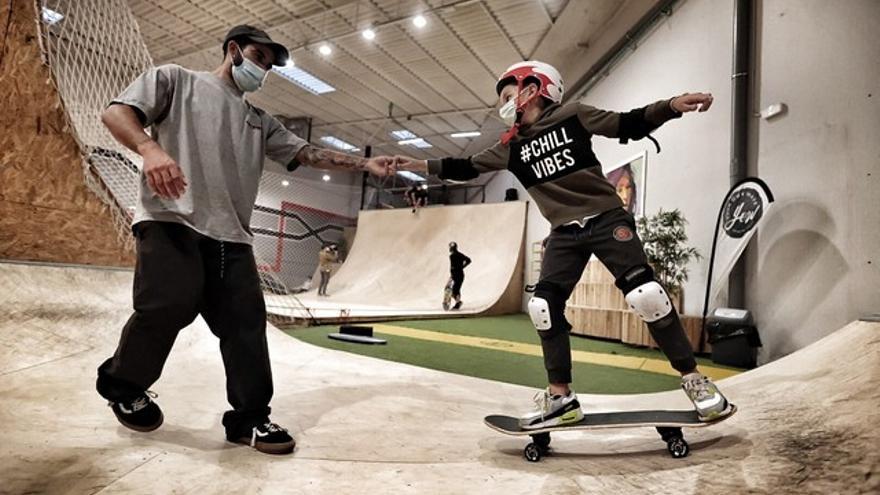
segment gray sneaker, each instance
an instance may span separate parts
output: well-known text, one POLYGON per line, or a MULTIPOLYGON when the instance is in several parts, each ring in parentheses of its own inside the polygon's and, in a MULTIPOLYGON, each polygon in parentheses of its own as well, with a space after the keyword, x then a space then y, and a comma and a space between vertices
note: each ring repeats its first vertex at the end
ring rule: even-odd
POLYGON ((725 415, 728 409, 728 402, 718 389, 709 378, 697 372, 682 376, 682 387, 694 406, 701 420, 709 421, 725 415))
POLYGON ((525 414, 519 418, 520 427, 524 429, 535 429, 579 422, 584 416, 575 393, 570 390, 568 395, 551 395, 548 388, 537 393, 534 398, 535 409, 525 414))

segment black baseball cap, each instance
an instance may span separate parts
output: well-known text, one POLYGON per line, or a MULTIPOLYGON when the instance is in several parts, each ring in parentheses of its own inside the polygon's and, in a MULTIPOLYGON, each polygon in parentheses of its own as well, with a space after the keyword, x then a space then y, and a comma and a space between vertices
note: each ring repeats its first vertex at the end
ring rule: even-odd
POLYGON ((235 38, 244 37, 253 42, 262 44, 270 48, 274 53, 274 58, 273 65, 278 66, 284 66, 289 58, 289 51, 282 45, 272 41, 268 34, 264 31, 249 25, 239 25, 232 28, 227 34, 224 40, 223 47, 224 54, 226 52, 229 41, 235 38))

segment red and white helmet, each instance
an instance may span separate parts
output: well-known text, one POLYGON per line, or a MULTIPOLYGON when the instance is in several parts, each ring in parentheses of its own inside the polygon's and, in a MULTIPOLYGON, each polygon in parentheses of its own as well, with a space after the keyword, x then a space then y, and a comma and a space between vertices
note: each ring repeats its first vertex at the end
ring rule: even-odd
POLYGON ((562 78, 557 69, 546 63, 538 61, 524 61, 512 65, 506 69, 498 79, 496 86, 496 93, 500 94, 504 86, 511 83, 516 83, 519 90, 521 91, 524 85, 524 80, 530 77, 537 79, 540 83, 539 95, 546 98, 554 103, 561 103, 564 92, 564 87, 562 78))

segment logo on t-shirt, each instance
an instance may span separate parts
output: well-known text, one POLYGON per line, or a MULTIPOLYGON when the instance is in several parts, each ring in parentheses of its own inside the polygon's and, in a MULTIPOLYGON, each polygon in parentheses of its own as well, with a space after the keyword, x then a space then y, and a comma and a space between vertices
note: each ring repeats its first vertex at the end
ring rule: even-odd
POLYGON ((526 188, 554 180, 598 163, 590 147, 589 137, 575 115, 550 127, 531 138, 523 139, 511 144, 508 168, 526 188))

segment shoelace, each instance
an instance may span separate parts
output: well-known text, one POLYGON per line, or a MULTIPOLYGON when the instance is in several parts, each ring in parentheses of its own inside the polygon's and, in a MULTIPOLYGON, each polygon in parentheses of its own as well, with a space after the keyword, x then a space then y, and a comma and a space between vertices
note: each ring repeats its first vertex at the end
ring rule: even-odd
MULTIPOLYGON (((129 403, 131 407, 130 411, 126 411, 124 406, 120 403, 120 408, 125 412, 130 414, 138 411, 148 406, 152 399, 157 398, 158 394, 150 390, 146 390, 143 396, 139 397, 133 401, 129 403)), ((111 402, 108 402, 108 406, 111 406, 115 403, 111 402)))
POLYGON ((548 410, 550 406, 550 395, 547 390, 543 390, 535 394, 533 400, 536 405, 536 410, 541 412, 542 419, 548 410))
POLYGON ((709 388, 709 381, 704 375, 699 377, 685 381, 685 388, 689 395, 690 395, 697 401, 703 400, 709 398, 712 394, 709 388))
POLYGON ((144 395, 135 400, 132 404, 132 411, 136 412, 146 407, 152 400, 154 398, 158 397, 158 394, 150 390, 146 390, 144 395))
MULTIPOLYGON (((263 424, 262 427, 266 432, 266 434, 285 432, 288 431, 284 428, 274 423, 271 422, 263 424)), ((252 429, 251 447, 255 446, 259 431, 261 427, 254 427, 252 429)))

